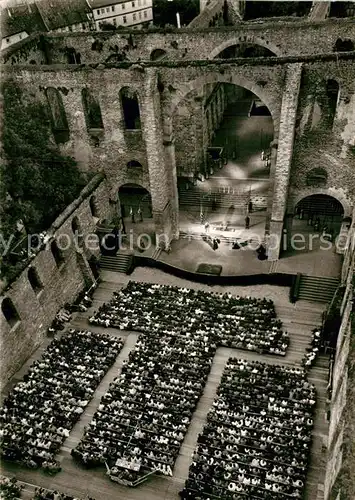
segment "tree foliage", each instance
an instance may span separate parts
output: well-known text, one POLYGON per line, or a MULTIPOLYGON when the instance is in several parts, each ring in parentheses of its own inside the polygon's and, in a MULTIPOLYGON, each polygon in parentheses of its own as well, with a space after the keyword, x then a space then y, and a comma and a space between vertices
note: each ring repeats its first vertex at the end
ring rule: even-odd
POLYGON ((3 160, 1 168, 2 230, 3 236, 8 237, 13 234, 18 220, 22 218, 27 232, 37 232, 48 228, 53 221, 76 196, 85 184, 85 179, 77 168, 75 160, 71 157, 62 155, 52 138, 50 127, 50 120, 48 108, 40 102, 33 100, 29 101, 18 86, 13 82, 5 82, 2 89, 4 101, 3 124, 3 160))

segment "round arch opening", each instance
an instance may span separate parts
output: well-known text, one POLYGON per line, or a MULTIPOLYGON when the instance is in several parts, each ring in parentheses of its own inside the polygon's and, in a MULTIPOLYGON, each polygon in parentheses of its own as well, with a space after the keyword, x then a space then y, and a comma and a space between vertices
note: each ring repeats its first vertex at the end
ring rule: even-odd
POLYGON ((152 51, 150 55, 150 60, 153 61, 158 61, 164 59, 167 54, 167 52, 163 49, 157 48, 152 51))
POLYGON ((218 75, 215 80, 204 84, 200 80, 192 82, 185 92, 176 99, 172 119, 179 195, 180 229, 189 219, 189 231, 202 233, 206 224, 223 236, 234 236, 230 233, 247 227, 249 218, 249 227, 256 227, 260 238, 264 238, 267 213, 271 166, 273 159, 271 146, 275 138, 273 116, 267 102, 254 92, 252 85, 243 86, 223 80, 218 75))
POLYGON ((344 208, 340 201, 333 197, 329 195, 323 194, 313 194, 303 198, 297 203, 296 208, 296 213, 298 216, 302 212, 303 218, 309 218, 310 216, 314 217, 318 217, 326 221, 330 219, 337 220, 341 221, 343 217, 344 213, 344 208))
MULTIPOLYGON (((344 206, 339 200, 330 195, 319 193, 306 196, 297 201, 295 205, 294 212, 289 220, 288 235, 289 235, 287 249, 283 248, 283 255, 291 253, 292 254, 301 252, 306 253, 314 251, 327 250, 331 250, 330 266, 334 265, 334 257, 333 247, 337 242, 338 237, 342 229, 342 225, 344 217, 344 206)), ((321 258, 325 266, 328 258, 326 252, 322 253, 321 258)))
POLYGON ((274 57, 276 56, 275 52, 274 52, 265 46, 253 43, 249 43, 238 43, 227 46, 216 55, 213 57, 216 59, 224 59, 245 58, 268 57, 274 57))
POLYGON ((139 184, 131 183, 127 183, 119 187, 118 191, 120 204, 121 215, 124 219, 129 217, 136 222, 139 222, 141 218, 152 218, 152 205, 151 196, 148 190, 139 184))
POLYGON ((235 37, 225 41, 216 47, 210 54, 208 58, 213 59, 246 58, 251 57, 279 57, 284 55, 278 46, 262 38, 252 36, 239 38, 235 37))

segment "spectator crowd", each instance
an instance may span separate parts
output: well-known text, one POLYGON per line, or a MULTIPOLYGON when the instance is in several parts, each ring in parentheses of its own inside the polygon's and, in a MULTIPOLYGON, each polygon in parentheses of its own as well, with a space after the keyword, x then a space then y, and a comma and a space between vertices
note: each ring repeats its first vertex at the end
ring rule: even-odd
MULTIPOLYGON (((119 470, 115 465, 116 459, 124 459, 130 463, 137 464, 142 471, 159 471, 166 475, 172 475, 172 469, 191 419, 192 414, 205 385, 212 362, 216 346, 210 336, 200 329, 183 334, 177 329, 162 329, 158 332, 154 331, 149 334, 141 334, 119 377, 113 380, 99 407, 85 433, 82 440, 72 454, 88 466, 95 466, 106 462, 111 467, 111 475, 119 474, 119 470)), ((129 480, 135 480, 133 471, 129 480)))
MULTIPOLYGON (((130 282, 125 289, 115 293, 111 302, 102 306, 89 320, 93 324, 101 325, 142 332, 120 376, 112 382, 82 440, 72 454, 88 467, 106 463, 111 469, 111 474, 120 474, 120 467, 115 465, 117 460, 124 460, 131 464, 137 464, 144 472, 156 470, 168 475, 172 474, 173 467, 196 405, 203 391, 217 345, 223 345, 284 355, 288 345, 288 338, 276 316, 272 300, 234 297, 230 294, 215 294, 183 288, 154 284, 130 282)), ((136 480, 134 470, 130 475, 130 481, 136 480)))
POLYGON ((289 341, 288 334, 282 330, 282 324, 276 317, 274 305, 271 300, 236 296, 229 294, 216 294, 203 291, 156 284, 129 282, 126 288, 114 293, 114 297, 110 303, 102 305, 99 309, 90 319, 90 323, 103 326, 145 332, 157 332, 164 328, 177 329, 183 334, 200 329, 211 335, 216 343, 223 346, 281 355, 285 356, 289 341))
MULTIPOLYGON (((22 491, 24 488, 24 484, 18 482, 16 478, 0 477, 0 498, 4 500, 17 500, 22 498, 22 491)), ((51 490, 41 487, 37 487, 31 500, 80 500, 79 498, 59 492, 56 490, 51 490)), ((87 496, 84 500, 95 500, 92 498, 87 496)), ((26 492, 26 496, 28 499, 28 492, 26 492)))
MULTIPOLYGON (((276 315, 272 300, 210 293, 204 291, 156 284, 129 282, 126 288, 115 293, 110 303, 102 305, 89 320, 91 324, 141 332, 135 346, 124 363, 120 374, 111 383, 77 447, 71 450, 72 456, 89 468, 105 464, 110 474, 134 484, 142 475, 155 471, 170 476, 195 409, 204 389, 217 347, 223 346, 285 356, 290 341, 276 315)), ((301 498, 307 469, 316 396, 314 387, 307 382, 304 368, 291 368, 231 358, 228 362, 212 408, 207 417, 207 424, 198 439, 198 444, 185 486, 180 494, 183 499, 274 499, 301 498)), ((55 456, 123 346, 122 340, 109 335, 71 329, 59 338, 52 341, 41 358, 32 365, 22 382, 18 383, 7 397, 0 411, 1 455, 5 458, 33 467, 41 466, 50 471, 59 469, 55 456)), ((35 498, 39 500, 72 500, 71 496, 38 488, 35 498)), ((311 365, 319 347, 319 331, 314 331, 310 349, 304 360, 305 368, 311 365)))
POLYGON ((101 334, 71 329, 59 339, 54 339, 49 345, 40 359, 34 362, 21 382, 17 384, 6 398, 0 412, 0 434, 1 454, 4 459, 18 462, 32 468, 41 466, 49 472, 56 472, 60 469, 55 459, 60 447, 92 397, 97 386, 109 368, 114 362, 123 345, 122 341, 106 334, 101 334))
POLYGON ((302 361, 302 364, 306 370, 310 369, 314 364, 320 351, 322 348, 322 338, 320 329, 317 328, 312 331, 312 335, 310 343, 310 346, 306 349, 306 353, 302 361))
POLYGON ((207 423, 198 438, 198 444, 184 489, 180 494, 182 499, 219 498, 226 500, 242 499, 283 500, 289 498, 302 498, 309 457, 314 410, 316 402, 315 388, 307 380, 305 371, 301 368, 289 368, 257 362, 250 362, 240 359, 230 358, 227 364, 212 408, 207 417, 207 423))

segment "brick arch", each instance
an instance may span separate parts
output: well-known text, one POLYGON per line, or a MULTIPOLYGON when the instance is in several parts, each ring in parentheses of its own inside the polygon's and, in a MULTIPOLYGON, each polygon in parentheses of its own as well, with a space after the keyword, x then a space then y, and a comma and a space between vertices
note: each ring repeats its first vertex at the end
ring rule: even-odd
POLYGON ((276 56, 280 56, 285 55, 285 52, 281 50, 278 46, 273 43, 269 43, 266 39, 261 38, 250 35, 245 36, 234 37, 222 43, 212 51, 208 57, 208 59, 213 59, 220 53, 227 48, 236 45, 245 43, 257 45, 261 46, 273 52, 276 56))
POLYGON ((176 89, 176 94, 172 97, 171 106, 171 113, 173 117, 176 108, 182 99, 184 99, 189 93, 202 87, 207 84, 214 83, 227 83, 236 85, 247 89, 254 93, 267 107, 269 110, 273 120, 274 134, 274 140, 278 138, 279 128, 278 126, 281 107, 281 94, 279 100, 279 107, 276 103, 270 93, 266 91, 259 85, 249 79, 245 78, 239 74, 228 73, 223 74, 215 72, 206 74, 191 81, 180 85, 176 89))
POLYGON ((318 188, 316 189, 305 189, 298 193, 293 199, 291 208, 294 214, 297 205, 301 200, 309 196, 316 195, 326 195, 335 199, 342 205, 344 212, 344 217, 350 217, 352 214, 352 208, 351 204, 344 194, 334 189, 330 188, 326 189, 318 188))

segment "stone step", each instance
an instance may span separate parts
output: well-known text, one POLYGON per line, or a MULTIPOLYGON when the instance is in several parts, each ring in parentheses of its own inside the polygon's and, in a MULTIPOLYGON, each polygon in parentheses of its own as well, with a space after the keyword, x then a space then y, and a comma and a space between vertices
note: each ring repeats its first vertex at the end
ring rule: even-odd
POLYGON ((302 275, 301 277, 298 298, 305 300, 316 302, 323 302, 323 303, 331 301, 337 288, 339 284, 339 279, 335 277, 326 277, 314 276, 302 275))
POLYGON ((127 273, 131 265, 132 259, 132 255, 128 254, 118 254, 115 256, 100 256, 100 265, 101 269, 106 269, 112 271, 123 273, 127 273))

